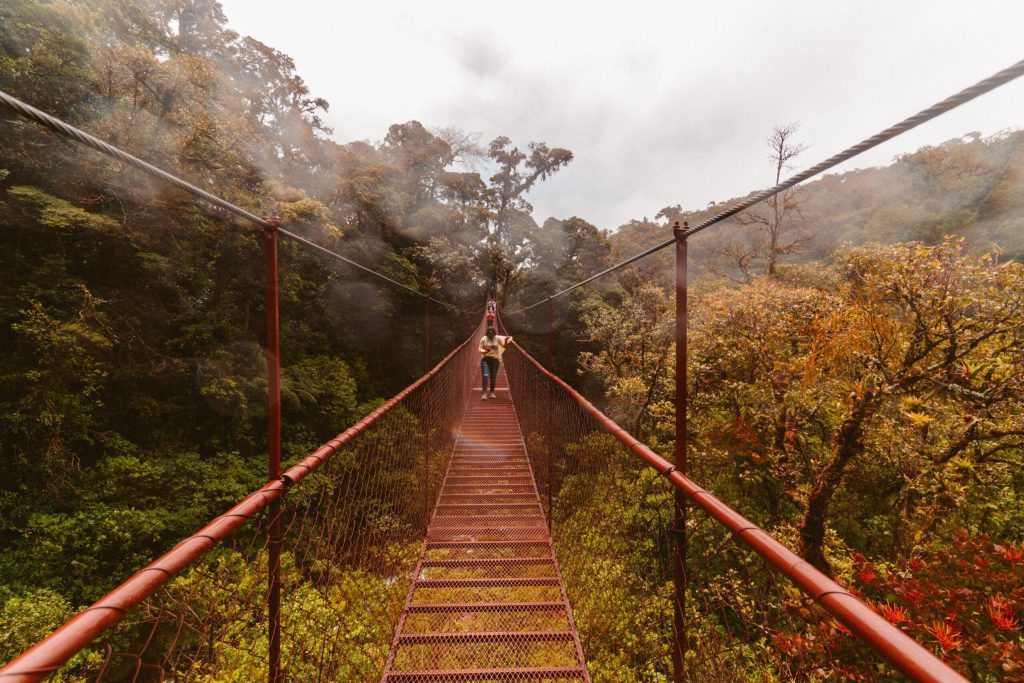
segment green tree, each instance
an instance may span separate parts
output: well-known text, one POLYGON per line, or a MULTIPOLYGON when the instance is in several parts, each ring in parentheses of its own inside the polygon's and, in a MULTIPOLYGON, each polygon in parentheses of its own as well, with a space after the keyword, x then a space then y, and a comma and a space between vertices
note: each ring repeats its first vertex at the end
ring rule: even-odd
POLYGON ((488 155, 498 168, 490 178, 490 203, 492 210, 492 224, 488 242, 487 267, 492 286, 500 285, 500 296, 504 302, 514 275, 529 255, 528 247, 531 234, 537 227, 529 215, 533 207, 524 197, 537 182, 545 180, 572 161, 572 151, 560 148, 550 148, 543 142, 531 142, 528 147, 528 154, 516 148, 508 137, 500 136, 490 143, 488 155))

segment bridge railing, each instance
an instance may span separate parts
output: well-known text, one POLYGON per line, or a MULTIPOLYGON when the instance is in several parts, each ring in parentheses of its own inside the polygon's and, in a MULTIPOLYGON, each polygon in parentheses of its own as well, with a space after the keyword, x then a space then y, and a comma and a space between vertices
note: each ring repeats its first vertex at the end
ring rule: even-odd
POLYGON ((146 567, 0 670, 0 681, 38 681, 55 674, 61 680, 284 680, 290 671, 299 679, 368 680, 379 676, 411 569, 451 448, 453 430, 465 405, 465 376, 476 361, 476 350, 466 341, 430 371, 431 301, 449 312, 455 345, 455 307, 283 227, 279 218, 255 214, 1 91, 0 108, 96 151, 225 213, 238 217, 263 231, 266 272, 266 351, 268 378, 268 483, 146 567), (420 298, 423 303, 423 377, 287 471, 281 469, 280 333, 278 315, 278 237, 420 298))
POLYGON ((964 681, 959 674, 845 588, 826 577, 764 531, 678 471, 673 465, 626 432, 516 344, 505 356, 506 371, 590 672, 595 680, 693 681, 760 680, 870 680, 898 678, 897 671, 917 681, 964 681), (685 553, 677 553, 677 519, 685 519, 685 553))
POLYGON ((0 671, 0 681, 38 681, 59 671, 70 680, 259 680, 267 678, 269 553, 271 502, 281 501, 281 680, 377 680, 384 663, 428 521, 467 400, 470 374, 478 361, 473 335, 416 382, 283 473, 281 480, 268 483, 102 598, 0 671))

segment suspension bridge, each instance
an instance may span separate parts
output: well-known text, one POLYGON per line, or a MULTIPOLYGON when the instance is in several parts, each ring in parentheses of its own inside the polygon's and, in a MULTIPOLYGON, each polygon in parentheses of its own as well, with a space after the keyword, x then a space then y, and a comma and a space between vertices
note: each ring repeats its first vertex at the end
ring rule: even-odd
MULTIPOLYGON (((663 664, 648 673, 651 680, 734 680, 752 663, 772 668, 779 679, 829 678, 829 670, 811 670, 799 654, 773 652, 771 637, 792 614, 824 614, 853 646, 842 649, 842 664, 866 680, 900 673, 915 681, 963 681, 962 676, 854 595, 686 476, 686 241, 689 236, 1024 74, 1023 61, 693 227, 676 225, 672 238, 527 307, 548 304, 550 325, 551 300, 663 248, 675 245, 677 258, 676 374, 677 394, 675 461, 668 461, 628 433, 548 368, 513 341, 504 358, 494 401, 478 397, 480 324, 439 363, 391 399, 286 470, 281 467, 280 359, 277 252, 279 236, 421 296, 428 319, 433 298, 287 230, 276 217, 257 216, 2 92, 0 106, 114 158, 261 227, 266 232, 269 481, 0 669, 0 681, 30 682, 58 675, 80 680, 315 681, 581 681, 602 680, 588 665, 588 648, 597 646, 607 620, 649 611, 642 639, 663 664), (626 525, 659 562, 612 572, 603 532, 626 525), (630 496, 619 503, 644 509, 627 518, 608 519, 604 496, 630 496), (627 582, 643 602, 624 604, 593 596, 627 582), (718 574, 740 575, 749 590, 743 595, 723 593, 718 574), (605 485, 628 474, 638 485, 625 493, 605 485)), ((430 341, 424 333, 426 366, 430 341)))

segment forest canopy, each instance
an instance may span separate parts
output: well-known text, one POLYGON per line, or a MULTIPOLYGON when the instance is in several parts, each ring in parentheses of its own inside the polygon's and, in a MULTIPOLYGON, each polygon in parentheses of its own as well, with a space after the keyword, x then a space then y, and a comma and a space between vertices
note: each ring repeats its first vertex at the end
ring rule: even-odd
MULTIPOLYGON (((1024 276, 1024 132, 1007 131, 986 139, 975 133, 899 157, 890 165, 831 174, 802 186, 783 200, 795 247, 764 246, 764 214, 748 212, 693 239, 690 331, 691 460, 693 478, 825 570, 882 604, 911 609, 916 636, 965 672, 994 680, 1024 672, 1019 620, 1024 618, 1024 276), (982 551, 1007 566, 990 585, 955 594, 958 573, 982 551), (953 605, 907 598, 926 563, 935 593, 948 592, 953 605)), ((0 658, 6 661, 264 482, 266 369, 261 235, 252 227, 6 113, 0 119, 0 377, 0 658)), ((493 286, 505 311, 531 303, 669 236, 673 221, 699 222, 733 200, 698 207, 668 206, 621 226, 596 226, 580 216, 535 218, 529 192, 573 162, 573 152, 543 141, 481 140, 470 132, 409 121, 392 124, 378 141, 337 141, 324 119, 330 103, 312 93, 289 56, 256 39, 235 33, 216 0, 9 0, 0 5, 0 88, 254 212, 279 214, 289 229, 451 306, 432 317, 432 363, 476 328, 485 289, 493 286)), ((287 244, 281 250, 284 458, 293 463, 421 375, 421 299, 287 244)), ((639 438, 667 455, 674 437, 671 249, 554 302, 553 369, 639 438)), ((604 642, 590 641, 607 681, 665 675, 667 665, 647 662, 640 643, 626 656, 609 644, 626 626, 615 624, 604 642)), ((540 359, 546 322, 539 308, 504 321, 540 359)), ((629 471, 607 485, 611 507, 644 475, 629 471)), ((797 647, 794 634, 782 633, 779 647, 797 647)), ((641 552, 619 538, 623 555, 641 552)))

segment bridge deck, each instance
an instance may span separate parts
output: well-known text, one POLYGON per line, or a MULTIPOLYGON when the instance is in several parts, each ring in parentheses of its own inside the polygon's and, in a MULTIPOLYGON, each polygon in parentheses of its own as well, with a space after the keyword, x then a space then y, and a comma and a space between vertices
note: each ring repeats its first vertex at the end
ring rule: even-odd
POLYGON ((384 670, 382 682, 411 682, 590 681, 517 417, 503 368, 499 375, 495 399, 484 401, 473 391, 436 504, 411 587, 384 670))

